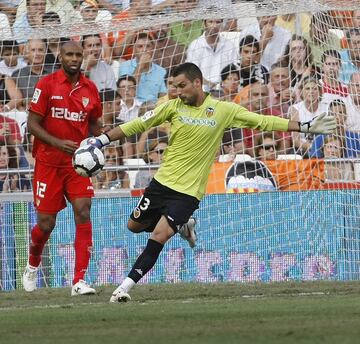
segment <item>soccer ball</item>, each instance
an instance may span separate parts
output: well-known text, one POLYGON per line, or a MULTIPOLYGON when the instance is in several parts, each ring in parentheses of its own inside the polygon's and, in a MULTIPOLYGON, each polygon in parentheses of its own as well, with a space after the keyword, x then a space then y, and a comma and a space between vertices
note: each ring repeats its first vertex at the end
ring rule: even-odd
POLYGON ((72 160, 73 166, 76 172, 80 175, 84 177, 89 177, 94 176, 100 172, 104 166, 105 162, 104 156, 101 150, 96 147, 92 145, 85 145, 78 148, 75 152, 72 160))

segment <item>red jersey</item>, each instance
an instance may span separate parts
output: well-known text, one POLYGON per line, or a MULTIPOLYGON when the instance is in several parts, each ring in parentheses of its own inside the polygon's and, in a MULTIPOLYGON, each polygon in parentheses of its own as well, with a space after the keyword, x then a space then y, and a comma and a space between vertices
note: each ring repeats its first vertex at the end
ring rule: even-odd
MULTIPOLYGON (((89 123, 97 120, 102 114, 102 110, 101 103, 97 88, 94 83, 81 74, 78 82, 73 89, 72 85, 62 69, 40 79, 36 86, 29 110, 43 117, 42 125, 48 133, 60 139, 71 140, 79 143, 88 136, 89 130, 89 123)), ((71 166, 71 162, 72 156, 35 138, 33 148, 33 157, 47 165, 58 166, 71 166)))

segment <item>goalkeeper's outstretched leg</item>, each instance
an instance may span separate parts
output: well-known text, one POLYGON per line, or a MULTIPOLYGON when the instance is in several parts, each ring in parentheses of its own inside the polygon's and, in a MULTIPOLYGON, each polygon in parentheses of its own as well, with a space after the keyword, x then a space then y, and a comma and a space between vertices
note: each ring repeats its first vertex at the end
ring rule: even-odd
POLYGON ((194 228, 196 223, 195 219, 191 217, 193 213, 198 207, 199 201, 194 197, 170 189, 153 179, 146 191, 133 211, 128 222, 128 226, 131 231, 138 233, 145 230, 152 232, 144 250, 137 259, 126 279, 122 283, 113 293, 109 302, 123 302, 131 299, 129 293, 131 289, 155 264, 166 242, 179 231, 185 240, 187 240, 192 248, 195 244, 196 236, 194 228))

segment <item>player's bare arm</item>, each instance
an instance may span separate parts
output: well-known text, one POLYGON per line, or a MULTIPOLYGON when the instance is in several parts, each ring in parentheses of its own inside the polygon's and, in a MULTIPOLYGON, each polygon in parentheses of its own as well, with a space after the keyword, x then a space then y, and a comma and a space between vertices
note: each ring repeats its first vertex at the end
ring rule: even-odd
POLYGON ((30 133, 45 143, 57 148, 60 150, 70 154, 73 154, 78 147, 78 143, 70 140, 62 140, 50 134, 44 129, 42 125, 43 117, 29 110, 28 124, 27 125, 30 133))
POLYGON ((122 129, 118 126, 103 134, 99 136, 86 139, 82 142, 81 141, 81 146, 85 144, 90 144, 95 146, 100 149, 104 146, 108 145, 110 142, 119 140, 125 137, 126 137, 122 129))
POLYGON ((103 133, 102 129, 102 125, 100 117, 99 119, 93 120, 89 122, 89 129, 91 134, 95 136, 101 135, 103 133))

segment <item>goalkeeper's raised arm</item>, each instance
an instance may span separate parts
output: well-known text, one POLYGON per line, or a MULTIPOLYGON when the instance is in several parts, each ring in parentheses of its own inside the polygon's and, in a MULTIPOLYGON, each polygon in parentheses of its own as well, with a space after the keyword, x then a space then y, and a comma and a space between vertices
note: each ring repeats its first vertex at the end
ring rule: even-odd
MULTIPOLYGON (((101 148, 109 143, 146 130, 167 121, 171 122, 175 129, 187 130, 191 131, 193 126, 204 127, 211 127, 219 132, 223 132, 226 128, 235 127, 257 129, 263 131, 278 131, 299 132, 317 134, 329 134, 335 131, 336 126, 336 122, 334 118, 324 113, 307 122, 298 122, 280 118, 276 116, 261 115, 253 113, 242 107, 233 103, 224 102, 216 100, 202 90, 202 75, 200 70, 195 64, 189 63, 184 63, 176 68, 176 72, 173 85, 177 90, 178 98, 161 105, 153 110, 147 112, 141 117, 119 126, 106 133, 95 138, 91 138, 87 142, 95 145, 99 148, 101 148)), ((213 139, 213 129, 207 132, 213 139)), ((202 142, 206 144, 206 140, 202 142)))

